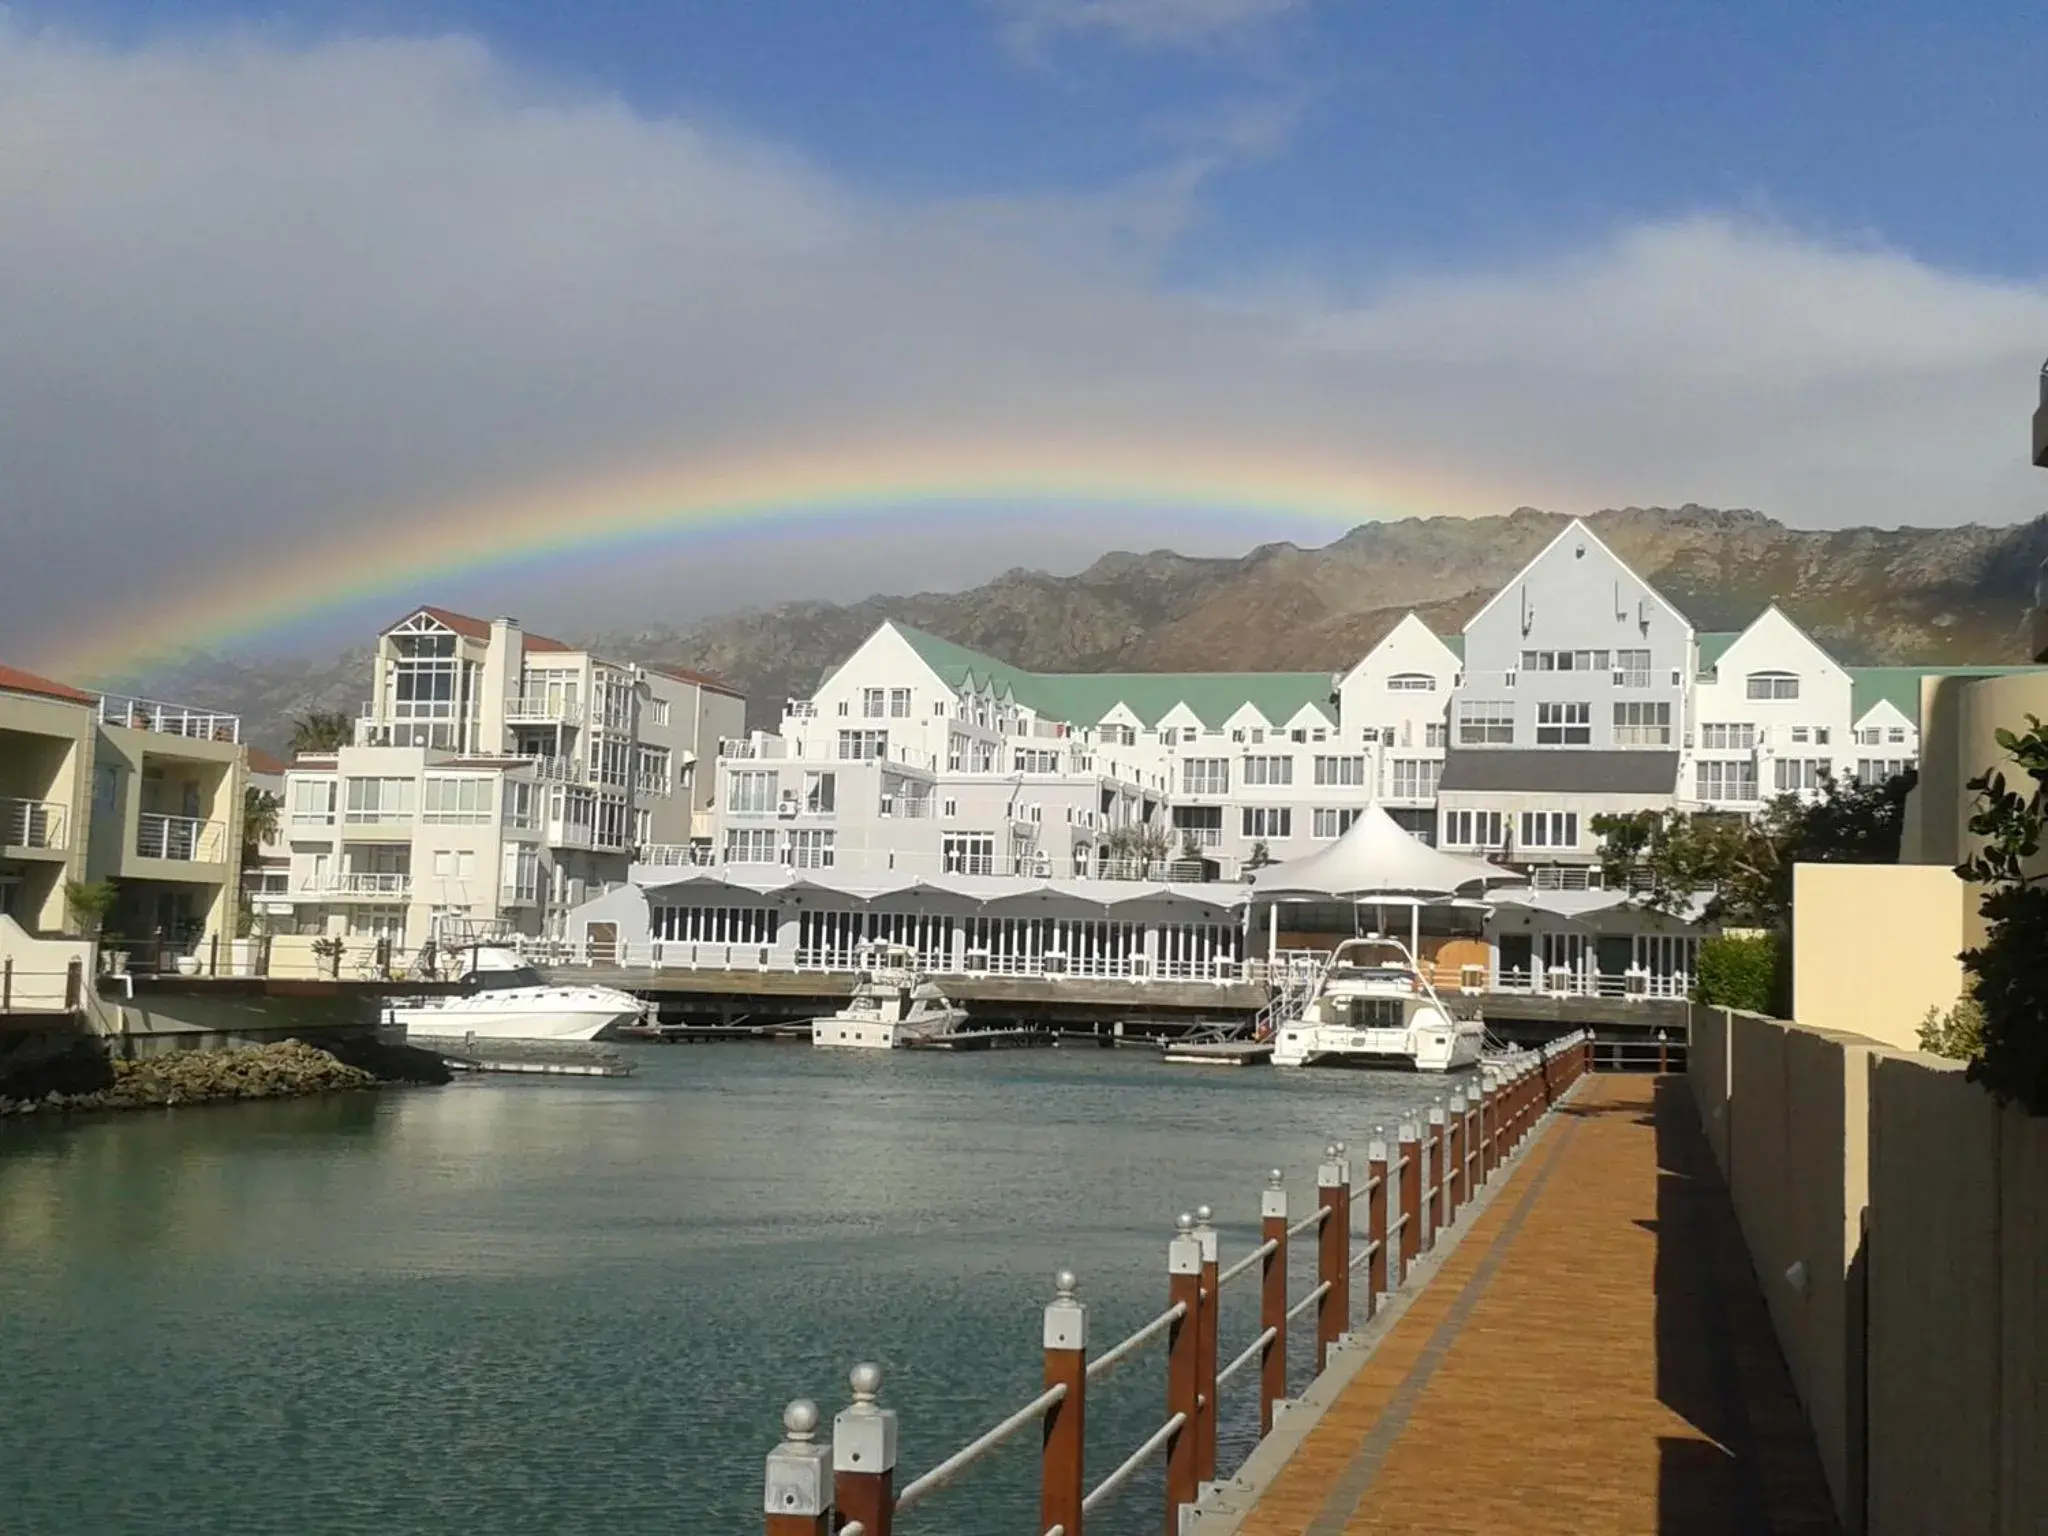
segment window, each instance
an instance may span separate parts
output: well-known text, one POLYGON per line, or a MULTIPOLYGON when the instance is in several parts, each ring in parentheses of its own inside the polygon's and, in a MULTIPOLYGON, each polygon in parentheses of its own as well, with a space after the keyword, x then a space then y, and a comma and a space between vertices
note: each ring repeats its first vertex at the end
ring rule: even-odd
MULTIPOLYGON (((335 780, 328 778, 293 778, 291 820, 298 825, 332 825, 334 821, 337 785, 335 780)), ((106 806, 95 805, 96 810, 112 810, 112 797, 110 793, 106 806)), ((112 768, 105 766, 104 770, 111 782, 112 768)))
POLYGON ((1191 759, 1182 762, 1182 791, 1188 794, 1222 795, 1229 792, 1229 763, 1227 759, 1213 758, 1191 759))
POLYGON ((840 730, 837 737, 837 757, 842 760, 868 760, 884 758, 887 754, 888 734, 886 730, 840 730))
POLYGON ((1426 799, 1434 797, 1442 763, 1434 759, 1394 759, 1391 763, 1391 794, 1394 798, 1426 799))
POLYGON ((593 840, 600 847, 622 849, 629 845, 630 824, 629 808, 623 800, 604 798, 597 801, 597 812, 593 840))
POLYGON ((1634 688, 1648 688, 1651 684, 1651 652, 1646 649, 1624 649, 1615 651, 1613 683, 1618 686, 1634 688))
POLYGON ((1609 650, 1535 650, 1522 652, 1520 670, 1525 672, 1576 671, 1605 671, 1609 669, 1609 650))
POLYGON ((1291 807, 1243 807, 1242 812, 1242 835, 1248 838, 1265 839, 1283 839, 1291 836, 1291 807))
POLYGON ((1888 728, 1886 739, 1889 744, 1903 744, 1906 739, 1906 728, 1897 726, 1888 728))
POLYGON ((1746 677, 1746 697, 1751 700, 1797 700, 1800 696, 1800 681, 1797 675, 1780 672, 1759 672, 1750 674, 1746 677))
POLYGON ((1757 767, 1753 760, 1704 760, 1696 763, 1696 799, 1708 802, 1754 802, 1758 797, 1757 767))
POLYGON ((1614 703, 1613 708, 1614 746, 1636 746, 1669 745, 1672 739, 1671 706, 1668 702, 1627 701, 1614 703))
MULTIPOLYGON (((112 764, 96 764, 94 771, 93 808, 96 813, 111 813, 117 803, 119 776, 118 771, 112 764)), ((333 805, 332 794, 332 785, 330 780, 327 821, 331 822, 333 805)))
POLYGON ((836 833, 829 829, 792 829, 788 835, 788 864, 795 869, 825 869, 834 867, 836 833))
POLYGON ((531 845, 507 844, 502 848, 501 867, 502 899, 509 902, 533 902, 538 899, 540 884, 538 851, 531 845))
POLYGON ((1324 807, 1313 810, 1312 830, 1315 837, 1321 839, 1332 839, 1340 836, 1351 827, 1360 813, 1357 808, 1332 808, 1324 807))
POLYGON ((1513 705, 1503 701, 1461 700, 1458 704, 1458 740, 1460 745, 1511 745, 1515 738, 1513 705))
POLYGON ((1448 728, 1444 721, 1426 723, 1424 748, 1435 749, 1443 749, 1447 746, 1448 728))
POLYGON ((1499 848, 1506 840, 1506 827, 1504 815, 1498 811, 1468 810, 1451 810, 1442 813, 1442 840, 1445 846, 1487 848, 1499 848))
POLYGON ((886 693, 883 688, 864 688, 862 692, 862 714, 864 718, 884 718, 886 693))
POLYGON ((1578 818, 1575 812, 1542 812, 1522 812, 1521 819, 1521 843, 1524 848, 1575 848, 1578 841, 1578 818))
POLYGON ((910 688, 891 688, 889 692, 889 713, 892 718, 908 718, 911 713, 912 698, 910 688))
POLYGON ((1787 793, 1817 790, 1831 771, 1830 759, 1779 759, 1775 765, 1775 785, 1779 793, 1787 793))
POLYGON ((1857 766, 1856 775, 1858 782, 1866 786, 1885 784, 1911 770, 1915 765, 1910 759, 1860 759, 1857 766))
POLYGON ((776 853, 777 832, 773 827, 754 828, 727 828, 725 844, 725 861, 729 863, 750 863, 771 864, 777 862, 776 853))
POLYGON ((1712 750, 1751 750, 1756 745, 1756 727, 1753 723, 1740 722, 1736 723, 1704 723, 1701 728, 1701 748, 1712 750))
POLYGON ((493 818, 493 780, 475 776, 453 777, 428 776, 423 785, 421 820, 425 823, 454 824, 486 824, 493 818))
POLYGON ((1287 756, 1269 755, 1265 756, 1247 756, 1243 761, 1243 785, 1248 786, 1271 786, 1292 785, 1293 759, 1287 756))
POLYGON ((991 874, 995 872, 995 837, 987 833, 948 833, 942 839, 942 865, 946 873, 991 874))
POLYGON ((636 846, 644 848, 653 841, 653 822, 652 811, 647 809, 635 809, 634 814, 634 842, 636 846))
POLYGON ((1810 736, 1808 726, 1791 726, 1790 733, 1790 740, 1796 744, 1809 744, 1810 736))
POLYGON ((775 772, 746 771, 729 773, 727 811, 739 814, 772 814, 776 807, 779 777, 775 772))
POLYGON ((1018 748, 1013 754, 1013 772, 1021 774, 1050 774, 1059 772, 1060 754, 1055 750, 1046 750, 1018 748))
POLYGON ((624 788, 628 783, 631 764, 630 742, 622 737, 599 733, 591 743, 590 756, 593 775, 598 782, 609 787, 624 788))
POLYGON ((1317 786, 1362 787, 1365 781, 1365 758, 1361 756, 1319 756, 1313 761, 1313 780, 1317 786))
POLYGON ((841 700, 837 702, 836 711, 838 716, 844 717, 849 714, 849 702, 845 700, 841 700))
POLYGON ((502 812, 503 824, 508 830, 532 830, 537 826, 539 811, 539 785, 523 780, 506 780, 504 786, 502 812))
POLYGON ((654 726, 665 727, 670 723, 670 706, 668 699, 654 698, 649 701, 649 723, 654 726))
POLYGON ((415 780, 408 778, 351 778, 346 781, 345 822, 358 824, 411 819, 414 806, 415 780))
POLYGON ((1813 740, 1815 745, 1831 745, 1831 727, 1817 726, 1813 728, 1813 740))
POLYGON ((664 796, 672 791, 669 748, 637 743, 634 749, 634 786, 637 793, 664 796))
POLYGON ((1428 674, 1414 673, 1403 673, 1390 676, 1386 685, 1389 691, 1432 692, 1436 690, 1436 679, 1428 674))
POLYGON ((1590 723, 1590 704, 1583 701, 1560 701, 1538 703, 1536 739, 1539 745, 1589 744, 1591 736, 1590 723))
POLYGON ((475 856, 472 850, 441 849, 433 852, 433 876, 442 879, 468 879, 473 877, 475 856))
POLYGON ((809 771, 804 774, 803 809, 808 814, 830 815, 836 812, 836 773, 823 771, 809 771))
POLYGON ((948 797, 942 800, 942 817, 948 819, 957 816, 957 799, 948 797))

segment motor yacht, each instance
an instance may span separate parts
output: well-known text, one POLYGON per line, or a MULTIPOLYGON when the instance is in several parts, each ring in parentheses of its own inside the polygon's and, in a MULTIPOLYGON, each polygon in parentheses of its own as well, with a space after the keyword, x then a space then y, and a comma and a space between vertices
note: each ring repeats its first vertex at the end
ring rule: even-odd
POLYGON ((836 1013, 812 1020, 812 1041, 815 1048, 894 1049, 948 1036, 965 1022, 968 1011, 949 1002, 938 987, 917 966, 915 953, 904 945, 866 946, 858 958, 859 978, 848 1004, 836 1013))
POLYGON ((608 986, 551 983, 510 949, 480 946, 462 954, 463 993, 393 1000, 388 1017, 406 1027, 407 1035, 442 1039, 590 1041, 614 1026, 641 1020, 647 1007, 633 995, 608 986))
POLYGON ((1405 945, 1394 939, 1376 936, 1345 941, 1336 947, 1298 1018, 1281 1022, 1274 1031, 1273 1063, 1277 1066, 1337 1066, 1394 1067, 1434 1073, 1455 1070, 1479 1063, 1486 1034, 1479 1018, 1455 1019, 1405 945))

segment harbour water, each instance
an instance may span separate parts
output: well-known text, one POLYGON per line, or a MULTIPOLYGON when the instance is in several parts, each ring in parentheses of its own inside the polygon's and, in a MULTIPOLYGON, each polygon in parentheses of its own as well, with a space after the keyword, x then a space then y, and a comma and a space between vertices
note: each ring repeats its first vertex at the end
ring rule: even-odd
MULTIPOLYGON (((472 1080, 430 1089, 0 1127, 0 1507, 14 1536, 96 1533, 601 1533, 624 1536, 758 1531, 762 1465, 789 1397, 814 1396, 829 1419, 857 1358, 882 1364, 885 1402, 900 1410, 904 1482, 1038 1391, 1038 1312, 1061 1265, 1079 1271, 1098 1348, 1160 1310, 1173 1213, 1214 1203, 1229 1259, 1252 1244, 1265 1169, 1283 1165, 1299 1213, 1310 1208, 1318 1152, 1444 1090, 1440 1078, 1168 1067, 1136 1052, 842 1055, 753 1046, 629 1047, 641 1070, 627 1081, 472 1080)), ((1036 1434, 906 1516, 905 1535, 1000 1536, 1034 1530, 1036 1434)), ((1089 1464, 1105 1472, 1160 1419, 1164 1377, 1156 1349, 1090 1392, 1089 1464)), ((1091 1530, 1102 1536, 1158 1530, 1157 1475, 1133 1485, 1091 1530)), ((1256 1427, 1249 1373, 1225 1391, 1225 1464, 1234 1466, 1256 1427)), ((1226 1292, 1224 1358, 1255 1334, 1256 1282, 1226 1292)))

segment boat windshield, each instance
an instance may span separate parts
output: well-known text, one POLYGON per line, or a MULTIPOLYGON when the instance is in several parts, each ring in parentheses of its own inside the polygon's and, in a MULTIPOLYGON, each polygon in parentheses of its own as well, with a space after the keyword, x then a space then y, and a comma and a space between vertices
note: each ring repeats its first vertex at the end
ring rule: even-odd
POLYGON ((545 986, 544 979, 531 967, 522 966, 517 968, 479 970, 471 974, 469 980, 473 989, 481 991, 545 986))

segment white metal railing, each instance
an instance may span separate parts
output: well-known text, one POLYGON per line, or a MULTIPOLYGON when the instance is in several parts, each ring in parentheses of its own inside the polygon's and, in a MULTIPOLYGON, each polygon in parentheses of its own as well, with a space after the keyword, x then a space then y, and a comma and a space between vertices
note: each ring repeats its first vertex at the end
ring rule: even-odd
POLYGON ((642 847, 636 862, 655 867, 715 867, 720 861, 716 848, 691 844, 650 844, 642 847))
POLYGON ((102 695, 99 701, 99 717, 106 724, 202 740, 240 742, 241 721, 237 715, 117 695, 102 695))
POLYGON ((542 755, 526 755, 521 760, 531 763, 535 769, 537 777, 544 781, 573 783, 579 782, 581 776, 575 761, 569 757, 542 755))
POLYGON ((508 697, 505 708, 505 719, 508 724, 527 723, 551 723, 574 724, 583 720, 583 710, 579 703, 550 698, 544 695, 508 697))
POLYGON ((135 851, 137 857, 186 862, 218 863, 226 860, 226 826, 220 821, 144 812, 139 815, 135 851))
POLYGON ((64 851, 68 846, 68 807, 60 802, 5 798, 0 800, 0 845, 56 851, 64 851))
POLYGON ((345 871, 302 882, 300 891, 335 896, 403 897, 410 895, 412 878, 408 872, 388 871, 345 871))

